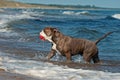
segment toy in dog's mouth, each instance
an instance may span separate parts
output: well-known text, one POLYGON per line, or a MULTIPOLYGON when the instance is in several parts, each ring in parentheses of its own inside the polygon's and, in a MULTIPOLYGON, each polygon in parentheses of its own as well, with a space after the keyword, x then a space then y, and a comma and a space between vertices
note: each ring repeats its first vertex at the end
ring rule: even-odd
POLYGON ((45 37, 41 35, 39 37, 41 40, 45 41, 45 37))

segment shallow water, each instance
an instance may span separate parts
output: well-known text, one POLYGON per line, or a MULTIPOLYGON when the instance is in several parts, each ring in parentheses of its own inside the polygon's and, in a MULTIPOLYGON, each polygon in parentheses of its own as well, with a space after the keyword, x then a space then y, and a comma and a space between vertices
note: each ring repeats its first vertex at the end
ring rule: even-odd
POLYGON ((120 15, 119 17, 120 11, 118 10, 66 10, 60 10, 34 9, 2 9, 2 12, 0 12, 0 55, 2 59, 2 64, 4 68, 11 72, 18 73, 35 77, 40 78, 44 78, 50 80, 63 80, 61 79, 68 80, 100 80, 107 80, 105 79, 114 80, 119 80, 120 78, 120 67, 119 69, 120 63, 120 31, 120 15), (84 64, 84 63, 81 56, 77 55, 72 57, 73 61, 73 63, 68 64, 64 62, 66 58, 57 54, 54 58, 51 59, 51 62, 44 60, 46 55, 49 53, 51 45, 52 44, 46 41, 44 42, 39 39, 39 33, 45 26, 52 26, 58 28, 63 34, 74 37, 88 39, 94 41, 106 33, 112 31, 116 31, 103 40, 98 44, 100 60, 101 59, 103 63, 102 65, 96 65, 92 64, 88 65, 84 64))

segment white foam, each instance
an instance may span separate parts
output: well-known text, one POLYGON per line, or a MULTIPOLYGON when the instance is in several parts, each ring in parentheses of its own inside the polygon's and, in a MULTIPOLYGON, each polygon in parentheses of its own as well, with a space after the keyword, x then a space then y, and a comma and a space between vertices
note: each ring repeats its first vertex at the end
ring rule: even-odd
POLYGON ((42 78, 46 80, 48 79, 51 80, 119 80, 120 78, 120 73, 115 73, 107 72, 99 71, 89 70, 77 69, 69 68, 66 66, 62 66, 54 65, 50 63, 45 62, 47 63, 45 63, 40 61, 26 60, 22 60, 18 59, 20 60, 10 57, 9 57, 6 55, 3 56, 2 54, 2 59, 3 65, 6 69, 7 67, 7 70, 12 72, 21 74, 31 76, 38 78, 42 78))
MULTIPOLYGON (((22 19, 32 19, 34 18, 29 15, 30 14, 26 14, 19 12, 12 12, 11 10, 12 14, 11 13, 7 14, 9 13, 3 13, 5 14, 1 13, 0 16, 0 37, 4 37, 17 36, 17 37, 21 35, 20 34, 14 31, 13 30, 10 26, 9 29, 7 26, 9 26, 8 23, 10 23, 10 22, 22 19)), ((6 12, 7 12, 7 11, 6 10, 6 12)))
POLYGON ((114 18, 119 19, 120 19, 120 14, 115 14, 111 16, 114 18))
POLYGON ((77 12, 74 14, 78 15, 82 15, 80 14, 85 15, 90 13, 87 11, 83 11, 81 12, 77 12))
POLYGON ((5 25, 6 27, 6 24, 12 21, 21 19, 25 19, 34 18, 29 15, 30 14, 21 13, 17 12, 19 13, 10 14, 4 13, 5 14, 0 14, 0 27, 1 27, 5 25))
POLYGON ((74 11, 64 11, 63 14, 69 15, 73 15, 74 13, 74 11))
MULTIPOLYGON (((32 11, 32 9, 26 9, 28 10, 23 10, 22 13, 23 14, 31 16, 36 16, 39 17, 37 16, 41 16, 46 12, 42 11, 43 12, 32 11)), ((32 17, 32 18, 33 18, 34 17, 32 17)))
POLYGON ((65 11, 61 14, 70 15, 85 15, 90 13, 87 11, 76 12, 72 11, 65 11))

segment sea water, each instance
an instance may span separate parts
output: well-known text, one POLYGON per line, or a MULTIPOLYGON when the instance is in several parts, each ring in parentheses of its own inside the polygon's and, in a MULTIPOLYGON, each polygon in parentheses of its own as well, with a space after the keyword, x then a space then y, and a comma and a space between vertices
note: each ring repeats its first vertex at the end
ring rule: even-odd
MULTIPOLYGON (((22 74, 30 76, 32 76, 39 79, 40 78, 47 80, 120 80, 120 67, 119 69, 120 63, 120 14, 120 10, 109 10, 76 10, 48 9, 15 9, 17 8, 13 9, 4 8, 6 9, 1 9, 0 16, 0 62, 1 67, 6 69, 6 70, 10 72, 22 74), (44 41, 44 42, 39 39, 39 33, 42 29, 46 27, 47 26, 51 26, 56 28, 61 32, 66 35, 78 38, 83 38, 88 39, 94 41, 96 40, 106 33, 112 31, 116 31, 103 40, 97 45, 99 50, 99 56, 102 61, 103 61, 103 65, 99 67, 98 65, 99 69, 93 69, 97 67, 93 67, 92 71, 89 67, 85 68, 77 68, 77 69, 73 67, 71 69, 69 66, 65 65, 55 65, 51 63, 47 62, 41 61, 41 59, 45 59, 46 56, 49 52, 51 48, 51 43, 44 41)), ((55 54, 57 55, 50 60, 52 61, 61 62, 65 62, 65 57, 62 56, 58 54, 55 54)), ((79 55, 72 57, 73 61, 73 62, 80 63, 84 63, 81 56, 79 55)))

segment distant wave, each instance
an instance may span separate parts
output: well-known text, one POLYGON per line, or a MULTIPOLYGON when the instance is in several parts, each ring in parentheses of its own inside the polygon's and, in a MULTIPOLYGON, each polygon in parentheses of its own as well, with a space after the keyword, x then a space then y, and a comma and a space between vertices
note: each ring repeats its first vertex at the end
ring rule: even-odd
MULTIPOLYGON (((33 17, 29 14, 25 14, 28 12, 17 13, 11 14, 7 14, 7 11, 6 13, 2 14, 0 14, 0 28, 8 25, 6 24, 8 23, 15 20, 26 19, 28 19, 35 18, 33 17)), ((5 12, 5 10, 3 11, 5 12)))
POLYGON ((87 11, 83 11, 81 12, 77 12, 76 15, 87 15, 91 14, 87 11))
POLYGON ((30 19, 34 17, 32 17, 28 14, 22 13, 18 12, 20 13, 14 13, 11 11, 10 13, 10 10, 8 15, 7 10, 2 9, 4 10, 4 13, 1 13, 0 16, 0 37, 3 39, 9 38, 12 37, 12 38, 16 37, 16 39, 19 37, 21 37, 21 35, 15 31, 14 30, 9 24, 10 23, 18 20, 25 19, 30 19), (11 15, 11 13, 12 13, 12 14, 11 15))
POLYGON ((45 14, 45 12, 44 11, 40 12, 37 12, 29 10, 23 10, 22 13, 23 14, 33 17, 35 17, 40 16, 45 14))
POLYGON ((74 11, 64 11, 63 14, 69 15, 73 15, 74 13, 74 11))
POLYGON ((30 18, 30 16, 23 14, 19 15, 21 14, 13 15, 8 15, 4 14, 6 15, 0 15, 1 19, 0 17, 0 29, 4 29, 6 30, 0 30, 0 32, 8 31, 6 29, 5 27, 9 25, 7 24, 12 21, 26 18, 30 18))
POLYGON ((70 11, 65 11, 61 14, 72 15, 88 15, 91 14, 87 11, 78 12, 70 11))
POLYGON ((119 19, 120 19, 120 14, 115 14, 111 16, 114 18, 119 19))

